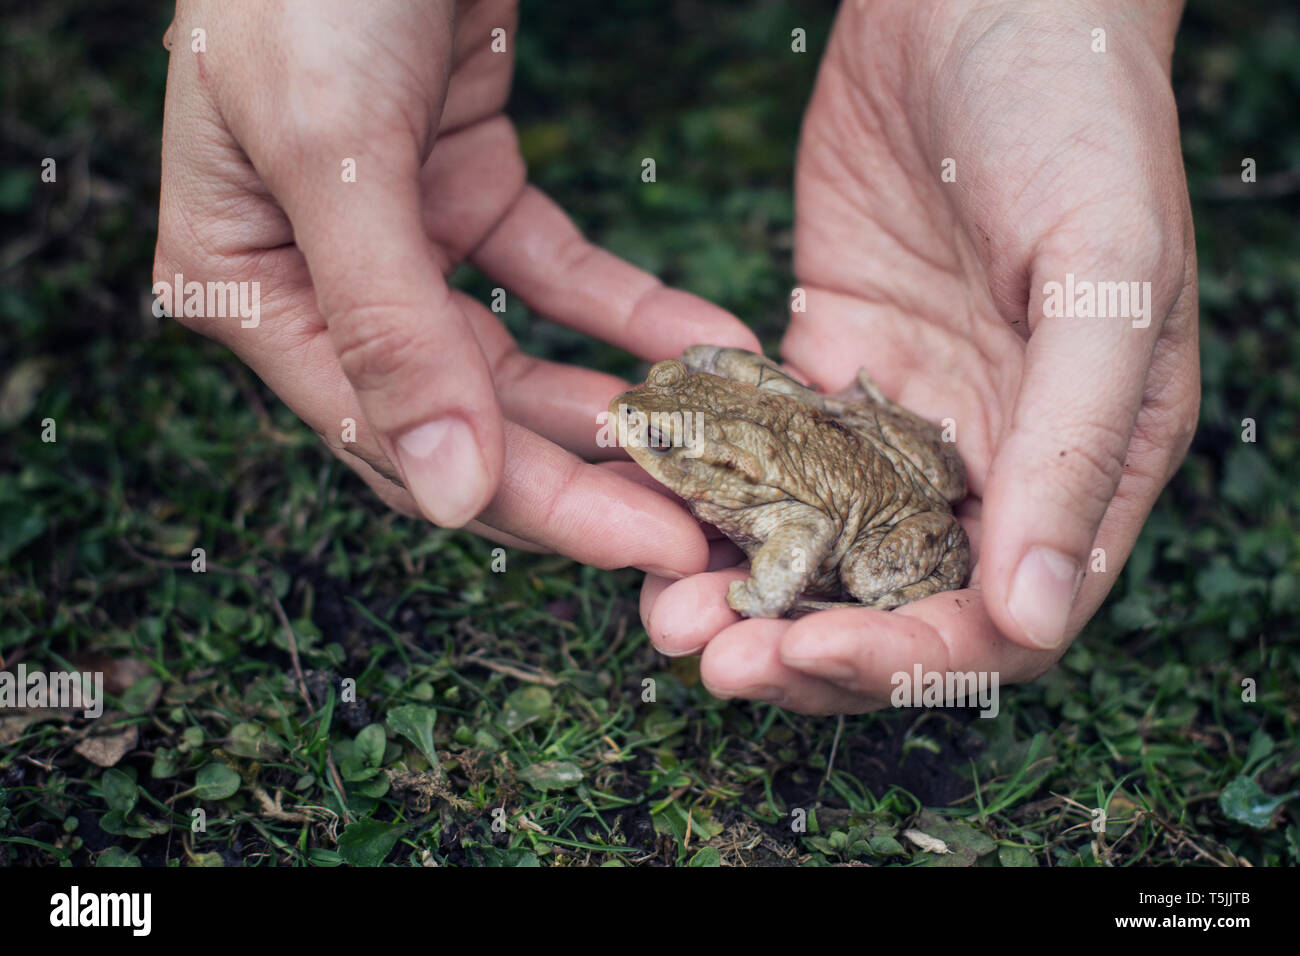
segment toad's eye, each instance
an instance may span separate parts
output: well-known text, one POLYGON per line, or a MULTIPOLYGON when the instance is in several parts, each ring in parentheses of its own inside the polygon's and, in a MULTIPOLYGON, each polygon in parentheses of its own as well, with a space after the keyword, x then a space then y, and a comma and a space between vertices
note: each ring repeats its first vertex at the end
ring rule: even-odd
POLYGON ((651 450, 661 454, 667 453, 671 447, 671 442, 669 438, 657 428, 652 426, 648 430, 648 446, 651 450))

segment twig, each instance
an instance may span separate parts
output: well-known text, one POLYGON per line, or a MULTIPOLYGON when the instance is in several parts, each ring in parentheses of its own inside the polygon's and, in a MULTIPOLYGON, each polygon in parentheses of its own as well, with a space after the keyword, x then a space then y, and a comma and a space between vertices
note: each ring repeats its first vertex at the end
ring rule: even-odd
POLYGON ((831 751, 828 758, 825 774, 818 789, 818 792, 825 788, 833 768, 838 746, 845 723, 845 717, 842 713, 838 718, 835 734, 833 739, 831 751))
POLYGON ((622 643, 627 631, 627 619, 625 615, 620 615, 613 640, 607 645, 605 649, 594 661, 592 665, 592 670, 600 670, 605 661, 609 659, 622 643))
POLYGON ((460 663, 465 664, 469 663, 476 664, 494 672, 503 674, 525 682, 541 684, 548 687, 558 686, 563 682, 543 672, 533 673, 512 665, 475 655, 468 655, 461 658, 460 663))

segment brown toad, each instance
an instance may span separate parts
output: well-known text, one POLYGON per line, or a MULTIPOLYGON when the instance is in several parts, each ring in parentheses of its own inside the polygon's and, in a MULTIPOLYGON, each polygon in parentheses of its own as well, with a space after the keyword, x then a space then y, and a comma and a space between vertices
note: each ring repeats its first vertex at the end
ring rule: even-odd
POLYGON ((887 610, 940 591, 964 587, 969 573, 970 544, 950 505, 966 495, 965 469, 953 445, 942 440, 938 428, 886 398, 862 370, 854 387, 828 396, 800 384, 767 358, 736 348, 692 346, 677 360, 656 363, 644 383, 616 397, 610 404, 622 444, 637 463, 686 501, 694 516, 717 527, 750 556, 750 578, 731 583, 728 604, 744 617, 775 617, 854 603, 887 610))

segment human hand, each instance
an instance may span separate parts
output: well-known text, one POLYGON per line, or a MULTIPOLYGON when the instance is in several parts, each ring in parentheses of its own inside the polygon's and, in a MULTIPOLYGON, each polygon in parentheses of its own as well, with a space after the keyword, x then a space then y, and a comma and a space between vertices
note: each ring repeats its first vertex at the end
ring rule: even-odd
POLYGON ((728 585, 744 572, 720 570, 673 583, 651 576, 642 593, 642 617, 657 648, 672 655, 702 652, 701 677, 714 694, 763 698, 806 713, 857 712, 886 706, 898 672, 997 671, 1003 684, 1037 677, 1058 659, 1113 586, 1152 505, 1186 452, 1197 420, 1199 385, 1194 239, 1168 71, 1180 4, 987 2, 939 3, 887 2, 842 5, 805 119, 796 178, 795 270, 808 310, 793 315, 782 353, 795 372, 830 390, 848 384, 861 364, 891 397, 933 421, 953 419, 972 494, 958 510, 973 546, 974 572, 968 590, 942 593, 891 612, 855 608, 822 612, 797 620, 739 620, 724 601, 728 585), (1082 280, 1150 282, 1147 325, 1139 318, 1066 318, 1045 314, 1046 284, 1066 281, 1067 272, 1082 280), (1107 53, 1092 52, 1095 27, 1106 29, 1107 53), (941 181, 946 158, 955 160, 956 182, 941 181))
POLYGON ((466 258, 543 314, 652 360, 669 357, 697 341, 724 341, 752 349, 756 338, 734 318, 587 243, 559 207, 530 186, 505 107, 511 76, 513 50, 516 15, 514 0, 380 0, 360 5, 342 0, 180 0, 171 30, 155 281, 259 282, 261 320, 246 328, 240 319, 180 314, 178 320, 230 347, 392 507, 448 527, 466 525, 495 540, 525 549, 553 549, 599 567, 635 566, 683 574, 705 567, 705 539, 689 516, 615 465, 596 467, 581 460, 617 454, 596 446, 596 416, 625 384, 611 376, 527 357, 485 306, 447 287, 445 276, 466 258), (203 29, 204 53, 191 48, 194 29, 203 29), (344 440, 346 419, 355 421, 355 441, 344 440), (345 181, 346 161, 354 162, 355 181, 345 181))

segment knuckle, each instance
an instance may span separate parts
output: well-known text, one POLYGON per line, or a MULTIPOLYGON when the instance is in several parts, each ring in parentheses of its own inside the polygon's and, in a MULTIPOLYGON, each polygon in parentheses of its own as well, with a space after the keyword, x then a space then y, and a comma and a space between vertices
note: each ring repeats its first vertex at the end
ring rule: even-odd
POLYGON ((546 365, 541 361, 524 353, 512 341, 510 348, 496 356, 491 365, 491 374, 494 381, 515 388, 528 381, 535 378, 546 369, 546 365))
POLYGON ((1057 440, 1053 459, 1063 484, 1072 496, 1080 501, 1105 505, 1111 500, 1124 474, 1125 456, 1130 436, 1102 422, 1079 424, 1067 435, 1057 440))
POLYGON ((369 306, 351 309, 332 323, 332 334, 338 358, 345 375, 358 391, 377 390, 412 369, 418 356, 428 351, 422 348, 416 324, 401 320, 397 310, 387 307, 369 306))
POLYGON ((298 161, 339 152, 339 132, 336 121, 337 109, 324 109, 325 103, 316 101, 321 98, 313 96, 286 115, 277 133, 277 137, 288 158, 298 161))
POLYGON ((1176 403, 1175 425, 1177 437, 1189 444, 1192 437, 1198 427, 1202 400, 1202 383, 1198 364, 1194 360, 1187 363, 1183 375, 1178 377, 1181 381, 1181 388, 1176 403))
POLYGON ((1200 384, 1198 380, 1193 387, 1188 401, 1181 403, 1172 423, 1172 439, 1169 446, 1174 450, 1175 464, 1179 463, 1188 450, 1199 425, 1200 395, 1200 384))
POLYGON ((1171 382, 1157 399, 1145 404, 1135 429, 1135 439, 1140 437, 1163 465, 1162 479, 1167 481, 1178 468, 1190 447, 1198 427, 1201 396, 1200 376, 1194 374, 1179 381, 1171 382))
POLYGON ((176 286, 177 275, 188 281, 196 277, 193 269, 187 274, 181 264, 160 250, 156 250, 151 272, 151 292, 154 298, 154 308, 157 309, 160 302, 164 315, 196 333, 218 339, 219 327, 202 315, 187 314, 185 309, 179 306, 185 290, 176 286))
POLYGON ((329 450, 341 461, 356 473, 387 506, 409 518, 421 518, 420 512, 390 462, 380 453, 356 450, 349 446, 337 444, 322 436, 329 450))
POLYGON ((364 447, 358 448, 350 444, 338 443, 327 441, 330 450, 341 460, 369 480, 367 468, 383 478, 389 483, 399 489, 405 490, 405 485, 393 464, 380 449, 364 447))
POLYGON ((427 135, 424 125, 395 97, 377 97, 362 103, 356 99, 356 90, 332 77, 321 76, 316 83, 300 85, 293 90, 292 107, 277 118, 276 141, 290 168, 304 161, 316 162, 321 155, 355 155, 358 143, 413 144, 409 154, 400 151, 380 153, 385 162, 400 163, 400 169, 417 168, 421 164, 414 145, 423 142, 427 135))
POLYGON ((598 251, 575 227, 570 226, 569 230, 557 243, 553 249, 555 274, 564 276, 581 274, 585 266, 589 264, 598 251))
POLYGON ((575 530, 570 505, 571 489, 582 486, 582 473, 586 464, 580 460, 569 461, 562 473, 556 476, 555 482, 543 493, 538 508, 539 521, 538 526, 544 528, 560 528, 567 532, 575 530))

